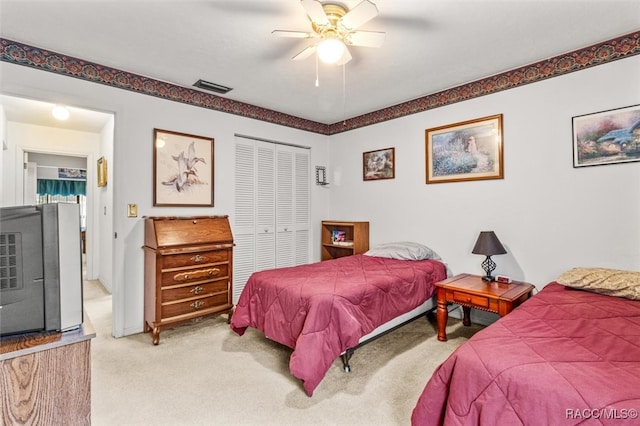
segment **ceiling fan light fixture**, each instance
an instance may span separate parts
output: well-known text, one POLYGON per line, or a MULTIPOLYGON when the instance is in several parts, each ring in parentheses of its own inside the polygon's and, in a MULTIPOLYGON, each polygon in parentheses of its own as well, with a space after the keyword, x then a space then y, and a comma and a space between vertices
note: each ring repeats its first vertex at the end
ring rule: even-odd
POLYGON ((338 62, 343 55, 345 50, 345 46, 343 42, 336 38, 327 38, 318 44, 317 49, 318 58, 323 62, 329 64, 334 64, 338 62))
POLYGON ((55 105, 52 110, 52 114, 54 118, 58 120, 63 121, 68 119, 70 115, 68 108, 62 105, 55 105))

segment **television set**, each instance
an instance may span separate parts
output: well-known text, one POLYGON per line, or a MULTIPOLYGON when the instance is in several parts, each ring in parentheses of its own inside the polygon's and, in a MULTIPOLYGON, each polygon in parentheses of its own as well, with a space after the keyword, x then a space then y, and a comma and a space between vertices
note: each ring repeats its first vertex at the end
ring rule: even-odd
POLYGON ((54 203, 32 206, 0 207, 0 337, 31 332, 58 331, 62 332, 78 328, 83 323, 82 266, 81 233, 79 208, 78 204, 61 204, 54 203))

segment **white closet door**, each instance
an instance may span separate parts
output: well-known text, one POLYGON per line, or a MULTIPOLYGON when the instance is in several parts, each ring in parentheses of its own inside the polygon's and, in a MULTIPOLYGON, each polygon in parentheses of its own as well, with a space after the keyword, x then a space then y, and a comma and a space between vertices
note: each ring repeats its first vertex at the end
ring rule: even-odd
POLYGON ((309 209, 310 197, 309 151, 298 148, 287 146, 276 146, 277 183, 276 198, 276 219, 277 235, 276 246, 277 252, 276 267, 292 266, 309 263, 310 259, 310 213, 309 209))
POLYGON ((293 186, 294 182, 293 157, 293 152, 287 147, 277 147, 277 160, 276 164, 277 176, 277 184, 276 195, 277 205, 276 209, 277 223, 277 237, 276 246, 277 254, 276 267, 294 266, 295 264, 294 223, 294 199, 293 186))
POLYGON ((254 143, 237 137, 235 148, 235 213, 233 219, 234 240, 235 244, 233 264, 233 301, 236 303, 245 284, 251 274, 255 269, 255 262, 254 258, 255 248, 255 167, 254 143))
POLYGON ((237 301, 251 273, 261 270, 309 263, 310 256, 310 187, 309 150, 301 148, 237 137, 235 149, 235 201, 234 240, 236 245, 234 251, 234 303, 237 301))
POLYGON ((276 268, 275 233, 276 230, 275 193, 276 178, 275 173, 275 148, 273 144, 262 142, 255 142, 256 146, 256 180, 255 184, 256 188, 255 210, 256 220, 256 228, 255 233, 256 239, 255 270, 262 270, 276 268))
POLYGON ((309 151, 294 151, 294 169, 295 183, 293 187, 294 193, 294 229, 295 235, 294 239, 295 251, 294 265, 308 264, 311 260, 310 249, 311 251, 310 228, 310 160, 309 151))

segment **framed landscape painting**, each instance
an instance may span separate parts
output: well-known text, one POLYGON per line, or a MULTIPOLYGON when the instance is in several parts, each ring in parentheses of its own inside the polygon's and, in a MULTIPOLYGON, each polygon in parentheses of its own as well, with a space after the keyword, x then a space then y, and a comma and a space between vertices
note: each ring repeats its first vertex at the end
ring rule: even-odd
POLYGON ((574 168, 580 167, 631 162, 640 161, 640 105, 626 107, 573 117, 572 121, 573 137, 573 164, 574 168))
POLYGON ((365 181, 387 179, 391 179, 395 178, 395 148, 387 148, 378 150, 366 152, 363 153, 363 180, 365 181))
POLYGON ((425 130, 426 166, 426 184, 492 179, 502 179, 504 175, 503 170, 503 159, 502 114, 446 125, 425 130))
POLYGON ((165 130, 154 129, 153 150, 153 180, 154 184, 153 193, 154 199, 153 206, 213 206, 214 196, 214 139, 165 130))

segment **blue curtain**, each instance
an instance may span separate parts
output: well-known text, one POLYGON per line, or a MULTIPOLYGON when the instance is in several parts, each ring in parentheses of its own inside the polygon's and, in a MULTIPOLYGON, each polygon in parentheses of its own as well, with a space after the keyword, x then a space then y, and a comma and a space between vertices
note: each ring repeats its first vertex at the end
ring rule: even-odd
POLYGON ((37 179, 37 193, 40 195, 48 194, 49 195, 61 195, 65 196, 74 195, 86 195, 86 181, 61 180, 43 179, 37 179))

